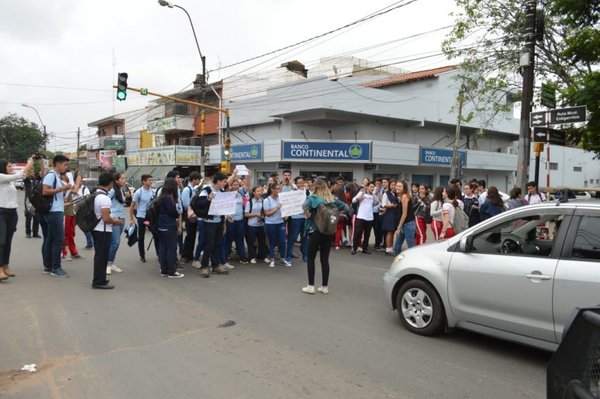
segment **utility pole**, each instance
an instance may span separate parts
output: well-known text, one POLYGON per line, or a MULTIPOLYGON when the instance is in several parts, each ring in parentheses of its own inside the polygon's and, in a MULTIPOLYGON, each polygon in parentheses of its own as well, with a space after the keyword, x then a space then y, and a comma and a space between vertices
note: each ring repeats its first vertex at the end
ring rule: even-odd
POLYGON ((453 153, 452 157, 451 166, 450 179, 459 178, 458 174, 459 166, 461 161, 458 150, 459 144, 461 126, 463 106, 464 104, 464 99, 466 88, 463 82, 461 86, 459 94, 459 107, 456 128, 454 145, 453 146, 453 153))
POLYGON ((530 130, 529 123, 533 100, 536 32, 536 16, 537 0, 527 0, 526 7, 526 18, 525 41, 524 48, 521 54, 520 63, 523 79, 521 116, 519 138, 519 146, 516 185, 525 193, 527 184, 530 158, 530 130))
POLYGON ((77 168, 79 171, 80 167, 80 127, 78 127, 77 134, 77 168))

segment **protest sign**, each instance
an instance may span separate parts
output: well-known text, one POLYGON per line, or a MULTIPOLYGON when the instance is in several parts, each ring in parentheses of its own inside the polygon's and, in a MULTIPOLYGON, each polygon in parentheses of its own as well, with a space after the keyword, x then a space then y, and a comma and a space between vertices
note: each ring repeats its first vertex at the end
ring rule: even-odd
POLYGON ((235 214, 237 201, 236 200, 237 192, 216 192, 215 196, 211 202, 208 214, 214 216, 231 215, 235 214))
POLYGON ((238 176, 245 176, 249 175, 249 172, 245 165, 237 165, 235 170, 238 176))
POLYGON ((296 214, 303 213, 302 205, 306 198, 306 194, 305 190, 296 190, 292 191, 283 192, 279 193, 279 200, 282 207, 281 209, 282 217, 290 216, 296 214))

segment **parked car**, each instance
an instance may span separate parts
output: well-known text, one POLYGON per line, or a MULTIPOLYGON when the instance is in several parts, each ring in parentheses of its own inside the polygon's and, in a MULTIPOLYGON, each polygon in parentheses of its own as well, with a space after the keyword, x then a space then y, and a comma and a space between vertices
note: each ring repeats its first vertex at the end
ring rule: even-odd
POLYGON ((570 313, 577 307, 597 306, 600 302, 600 204, 595 202, 570 202, 557 204, 546 202, 506 211, 446 240, 411 248, 398 255, 384 276, 384 289, 387 302, 398 311, 401 321, 408 330, 416 334, 431 335, 454 328, 461 328, 553 351, 561 341, 564 326, 570 313))

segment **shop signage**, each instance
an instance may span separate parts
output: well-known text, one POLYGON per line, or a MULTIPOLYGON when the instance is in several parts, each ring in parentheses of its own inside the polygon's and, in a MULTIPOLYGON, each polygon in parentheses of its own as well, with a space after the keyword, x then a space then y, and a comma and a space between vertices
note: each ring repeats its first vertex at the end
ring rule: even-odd
MULTIPOLYGON (((447 149, 420 147, 420 157, 419 161, 420 165, 448 166, 450 166, 452 159, 453 151, 448 149, 447 149)), ((459 156, 461 160, 462 166, 466 165, 467 159, 467 155, 466 151, 459 151, 459 156)))
POLYGON ((244 162, 250 162, 255 161, 259 162, 263 160, 263 143, 253 143, 251 144, 239 144, 231 146, 231 154, 230 158, 231 162, 235 163, 244 162))
POLYGON ((125 148, 125 140, 123 139, 105 139, 104 142, 104 149, 107 150, 124 150, 125 148))
POLYGON ((320 160, 343 161, 371 161, 371 142, 318 142, 296 141, 283 141, 283 159, 294 160, 320 160))
POLYGON ((168 130, 172 130, 176 128, 176 116, 164 118, 158 120, 152 121, 147 122, 147 126, 145 130, 146 130, 150 133, 154 133, 163 132, 168 130))
POLYGON ((128 162, 129 166, 138 165, 158 166, 161 165, 175 165, 175 146, 167 146, 165 147, 140 149, 136 151, 127 152, 128 162))

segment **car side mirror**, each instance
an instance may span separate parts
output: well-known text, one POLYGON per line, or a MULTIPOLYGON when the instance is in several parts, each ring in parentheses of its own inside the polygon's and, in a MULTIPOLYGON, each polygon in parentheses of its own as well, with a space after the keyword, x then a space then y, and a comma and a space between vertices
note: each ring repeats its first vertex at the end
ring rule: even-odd
POLYGON ((468 252, 471 250, 473 243, 473 237, 469 235, 461 238, 459 244, 459 248, 460 252, 468 252))

